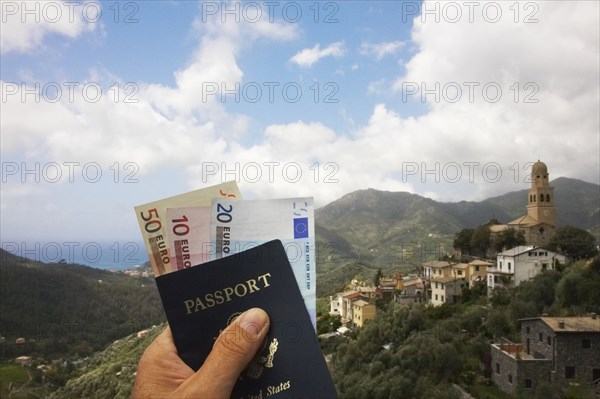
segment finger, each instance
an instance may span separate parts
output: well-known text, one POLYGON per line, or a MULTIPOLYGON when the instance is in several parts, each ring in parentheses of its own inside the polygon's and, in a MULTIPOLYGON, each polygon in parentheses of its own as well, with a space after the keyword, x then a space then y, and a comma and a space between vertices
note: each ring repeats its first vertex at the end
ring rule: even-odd
POLYGON ((243 313, 221 333, 208 357, 199 371, 182 385, 185 394, 195 397, 218 398, 229 398, 239 375, 252 359, 264 341, 269 328, 269 317, 262 309, 254 308, 243 313))

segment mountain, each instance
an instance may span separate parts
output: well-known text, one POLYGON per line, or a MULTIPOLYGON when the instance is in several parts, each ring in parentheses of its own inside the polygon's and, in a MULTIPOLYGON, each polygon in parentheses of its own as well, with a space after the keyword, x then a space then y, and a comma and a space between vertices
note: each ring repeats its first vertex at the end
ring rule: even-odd
MULTIPOLYGON (((350 193, 324 207, 317 209, 315 213, 318 248, 327 247, 336 254, 327 257, 317 256, 317 297, 329 294, 340 285, 340 280, 349 281, 357 269, 357 261, 367 275, 381 267, 384 271, 415 271, 423 261, 452 253, 452 243, 455 233, 466 227, 475 227, 495 218, 502 223, 507 223, 526 213, 528 188, 477 202, 462 201, 455 203, 439 202, 415 194, 367 189, 350 193), (329 275, 332 271, 336 272, 335 276, 329 275)), ((550 183, 555 189, 558 225, 570 225, 595 232, 600 232, 600 186, 575 179, 559 178, 550 183)))
POLYGON ((6 359, 21 355, 35 353, 50 359, 67 356, 84 356, 105 346, 116 339, 165 320, 161 302, 153 279, 146 277, 132 277, 120 272, 115 272, 74 264, 49 264, 27 260, 0 249, 0 334, 6 338, 6 344, 0 345, 0 358, 6 359), (15 345, 15 339, 25 338, 25 345, 15 345))

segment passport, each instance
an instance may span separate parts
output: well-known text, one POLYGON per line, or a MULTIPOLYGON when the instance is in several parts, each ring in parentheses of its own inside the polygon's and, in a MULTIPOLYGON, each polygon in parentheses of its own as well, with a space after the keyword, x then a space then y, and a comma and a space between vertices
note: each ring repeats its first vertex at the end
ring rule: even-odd
POLYGON ((270 319, 270 328, 265 342, 249 365, 240 375, 230 397, 238 399, 289 398, 337 398, 337 394, 294 274, 281 240, 274 240, 245 251, 193 267, 156 277, 156 282, 179 355, 184 362, 194 370, 198 370, 206 359, 221 331, 239 315, 249 308, 259 307, 266 311, 270 319))

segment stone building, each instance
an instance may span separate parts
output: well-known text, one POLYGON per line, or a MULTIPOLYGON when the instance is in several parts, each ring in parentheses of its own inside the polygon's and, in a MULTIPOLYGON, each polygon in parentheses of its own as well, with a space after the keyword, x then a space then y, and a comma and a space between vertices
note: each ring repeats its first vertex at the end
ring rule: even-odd
POLYGON ((521 319, 521 343, 515 343, 505 340, 491 346, 492 381, 506 392, 514 394, 518 391, 531 392, 543 381, 554 382, 565 388, 572 383, 589 385, 600 395, 600 318, 593 315, 585 317, 545 317, 521 319))

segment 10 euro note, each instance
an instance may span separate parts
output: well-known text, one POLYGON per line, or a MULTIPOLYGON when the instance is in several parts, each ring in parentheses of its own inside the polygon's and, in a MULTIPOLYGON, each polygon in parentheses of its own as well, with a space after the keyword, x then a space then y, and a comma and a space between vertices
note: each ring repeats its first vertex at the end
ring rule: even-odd
POLYGON ((166 209, 170 207, 210 206, 213 198, 219 197, 240 199, 241 195, 236 183, 232 181, 206 188, 167 198, 134 207, 147 252, 155 277, 177 270, 177 268, 172 266, 170 252, 167 244, 166 215, 166 209))
POLYGON ((213 260, 244 251, 274 239, 278 239, 282 241, 309 314, 314 328, 316 324, 315 248, 314 208, 312 198, 298 198, 244 201, 239 201, 222 198, 215 198, 212 203, 210 227, 210 238, 215 247, 210 252, 213 260))
POLYGON ((171 265, 174 270, 180 270, 211 261, 210 252, 214 247, 210 242, 210 220, 211 206, 205 206, 203 207, 189 207, 167 208, 166 213, 168 237, 168 246, 170 253, 171 265))

